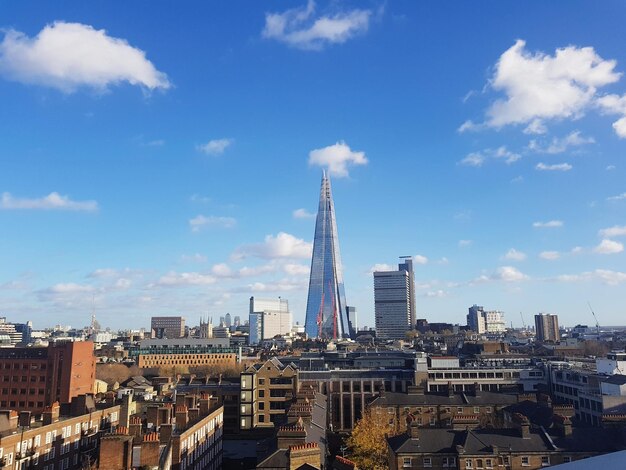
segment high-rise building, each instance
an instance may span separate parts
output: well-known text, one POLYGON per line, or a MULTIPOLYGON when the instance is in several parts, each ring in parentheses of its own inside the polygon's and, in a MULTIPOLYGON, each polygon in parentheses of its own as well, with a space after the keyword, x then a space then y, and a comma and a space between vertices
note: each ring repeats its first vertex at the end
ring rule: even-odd
POLYGON ((226 327, 230 327, 232 323, 231 317, 230 313, 227 313, 224 318, 224 323, 226 327))
POLYGON ((239 327, 241 324, 240 316, 234 316, 234 318, 233 323, 235 327, 239 327))
POLYGON ((329 176, 324 171, 322 179, 318 211, 316 222, 310 276, 305 323, 305 330, 307 335, 312 338, 337 339, 350 337, 350 328, 347 317, 346 301, 334 206, 329 176))
POLYGON ((411 259, 403 257, 397 271, 374 271, 375 324, 377 336, 383 339, 404 339, 407 332, 415 327, 415 299, 413 266, 411 259))
POLYGON ((558 316, 551 314, 536 314, 535 318, 536 340, 542 342, 550 341, 554 342, 558 342, 560 339, 558 320, 558 316))
POLYGON ((252 297, 250 299, 250 309, 249 313, 250 323, 249 344, 254 345, 258 344, 265 339, 270 339, 277 335, 285 335, 291 333, 292 323, 292 317, 289 308, 287 299, 278 298, 276 299, 263 299, 252 297))
POLYGON ((185 335, 185 318, 178 316, 165 316, 161 317, 152 317, 151 322, 152 338, 171 338, 169 339, 184 337, 185 335))
POLYGON ((479 334, 488 333, 501 333, 506 331, 506 325, 504 316, 504 312, 496 310, 490 311, 483 310, 485 307, 474 305, 468 308, 467 325, 469 329, 479 334))

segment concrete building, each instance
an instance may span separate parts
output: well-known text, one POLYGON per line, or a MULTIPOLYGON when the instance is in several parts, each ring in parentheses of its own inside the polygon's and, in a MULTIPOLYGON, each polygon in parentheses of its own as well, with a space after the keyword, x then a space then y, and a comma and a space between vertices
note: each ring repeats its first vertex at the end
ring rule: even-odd
POLYGON ((185 337, 185 321, 184 317, 176 316, 160 316, 151 318, 151 338, 169 338, 171 339, 185 337))
POLYGON ((292 325, 292 316, 289 310, 288 300, 279 297, 275 299, 266 299, 251 297, 249 308, 249 322, 250 328, 249 345, 256 345, 267 339, 270 339, 278 335, 287 335, 291 333, 292 325))
POLYGON ((406 332, 414 328, 416 322, 414 276, 412 258, 402 258, 403 262, 399 264, 397 271, 377 271, 373 273, 374 279, 375 321, 377 336, 382 339, 405 339, 406 332))
POLYGON ((89 465, 95 463, 101 434, 110 430, 118 424, 120 413, 120 405, 103 408, 96 406, 91 395, 74 397, 68 415, 61 415, 61 407, 57 401, 43 410, 41 421, 32 420, 30 412, 0 411, 0 460, 2 468, 21 469, 39 468, 44 469, 73 469, 90 468, 89 465))
POLYGON ((203 366, 217 366, 225 368, 236 367, 240 350, 231 348, 229 338, 210 338, 206 339, 188 338, 180 338, 178 339, 151 339, 141 341, 138 347, 132 348, 129 352, 129 356, 137 361, 139 368, 150 368, 173 367, 185 368, 203 366))
POLYGON ((560 336, 558 320, 558 316, 550 314, 539 314, 535 316, 535 322, 536 340, 539 342, 557 342, 560 340, 560 336))
POLYGON ((10 342, 12 345, 21 344, 25 345, 31 341, 32 322, 28 321, 27 323, 16 323, 8 322, 6 317, 0 317, 0 335, 6 335, 10 338, 10 342))
POLYGON ((32 347, 0 348, 0 408, 38 413, 55 402, 63 404, 70 403, 73 397, 94 392, 95 368, 94 346, 92 342, 75 341, 77 342, 60 342, 50 343, 48 347, 32 347))

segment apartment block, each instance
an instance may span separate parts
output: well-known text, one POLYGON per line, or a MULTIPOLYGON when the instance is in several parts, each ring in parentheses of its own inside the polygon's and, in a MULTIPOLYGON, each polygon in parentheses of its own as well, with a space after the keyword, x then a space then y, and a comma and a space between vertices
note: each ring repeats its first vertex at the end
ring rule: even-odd
POLYGON ((177 338, 182 338, 185 334, 185 321, 184 317, 178 316, 159 316, 151 318, 151 338, 168 338, 172 339, 177 338))
POLYGON ((46 407, 55 402, 63 404, 71 402, 72 398, 93 392, 95 376, 95 360, 92 342, 55 342, 46 347, 38 347, 0 348, 0 408, 39 413, 46 407))
POLYGON ((185 368, 201 366, 216 366, 224 368, 233 368, 237 365, 239 349, 230 348, 228 338, 211 338, 205 339, 187 338, 169 339, 151 339, 141 341, 138 347, 131 349, 129 355, 136 360, 139 367, 144 368, 176 367, 185 368))
POLYGON ((61 416, 59 403, 55 403, 45 408, 39 421, 32 419, 30 412, 0 411, 0 468, 22 469, 33 468, 47 470, 88 468, 97 461, 97 456, 101 434, 114 428, 118 423, 121 407, 117 405, 104 408, 96 407, 92 395, 74 397, 70 409, 70 415, 61 416))

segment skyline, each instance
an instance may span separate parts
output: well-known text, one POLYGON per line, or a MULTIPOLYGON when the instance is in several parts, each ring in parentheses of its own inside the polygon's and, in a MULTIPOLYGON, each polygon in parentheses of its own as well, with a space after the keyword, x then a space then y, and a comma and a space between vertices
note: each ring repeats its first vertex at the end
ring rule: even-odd
POLYGON ((538 312, 558 314, 561 325, 594 324, 587 302, 591 302, 602 326, 623 323, 626 301, 626 164, 626 53, 621 46, 626 36, 620 21, 626 8, 621 2, 559 4, 487 2, 480 12, 459 1, 453 8, 433 2, 315 2, 246 4, 208 5, 193 3, 184 9, 141 2, 104 7, 69 1, 62 6, 28 1, 5 5, 0 34, 0 270, 0 314, 14 321, 32 320, 40 326, 88 324, 93 302, 100 323, 115 328, 147 325, 151 315, 221 316, 228 312, 245 317, 250 296, 287 298, 295 321, 304 322, 318 179, 323 167, 332 175, 348 304, 356 306, 360 325, 374 326, 373 270, 393 266, 399 256, 414 256, 418 317, 462 324, 471 304, 504 311, 507 324, 521 326, 520 311, 528 322, 538 312))

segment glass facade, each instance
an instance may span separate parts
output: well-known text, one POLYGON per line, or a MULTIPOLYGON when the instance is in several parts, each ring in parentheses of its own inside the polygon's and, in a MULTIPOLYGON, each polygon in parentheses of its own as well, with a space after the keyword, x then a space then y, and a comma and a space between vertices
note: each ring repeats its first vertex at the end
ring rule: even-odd
POLYGON ((350 328, 348 322, 341 260, 340 255, 334 206, 331 189, 330 178, 323 172, 318 212, 316 221, 305 324, 305 331, 309 337, 331 339, 346 338, 350 336, 350 328))

